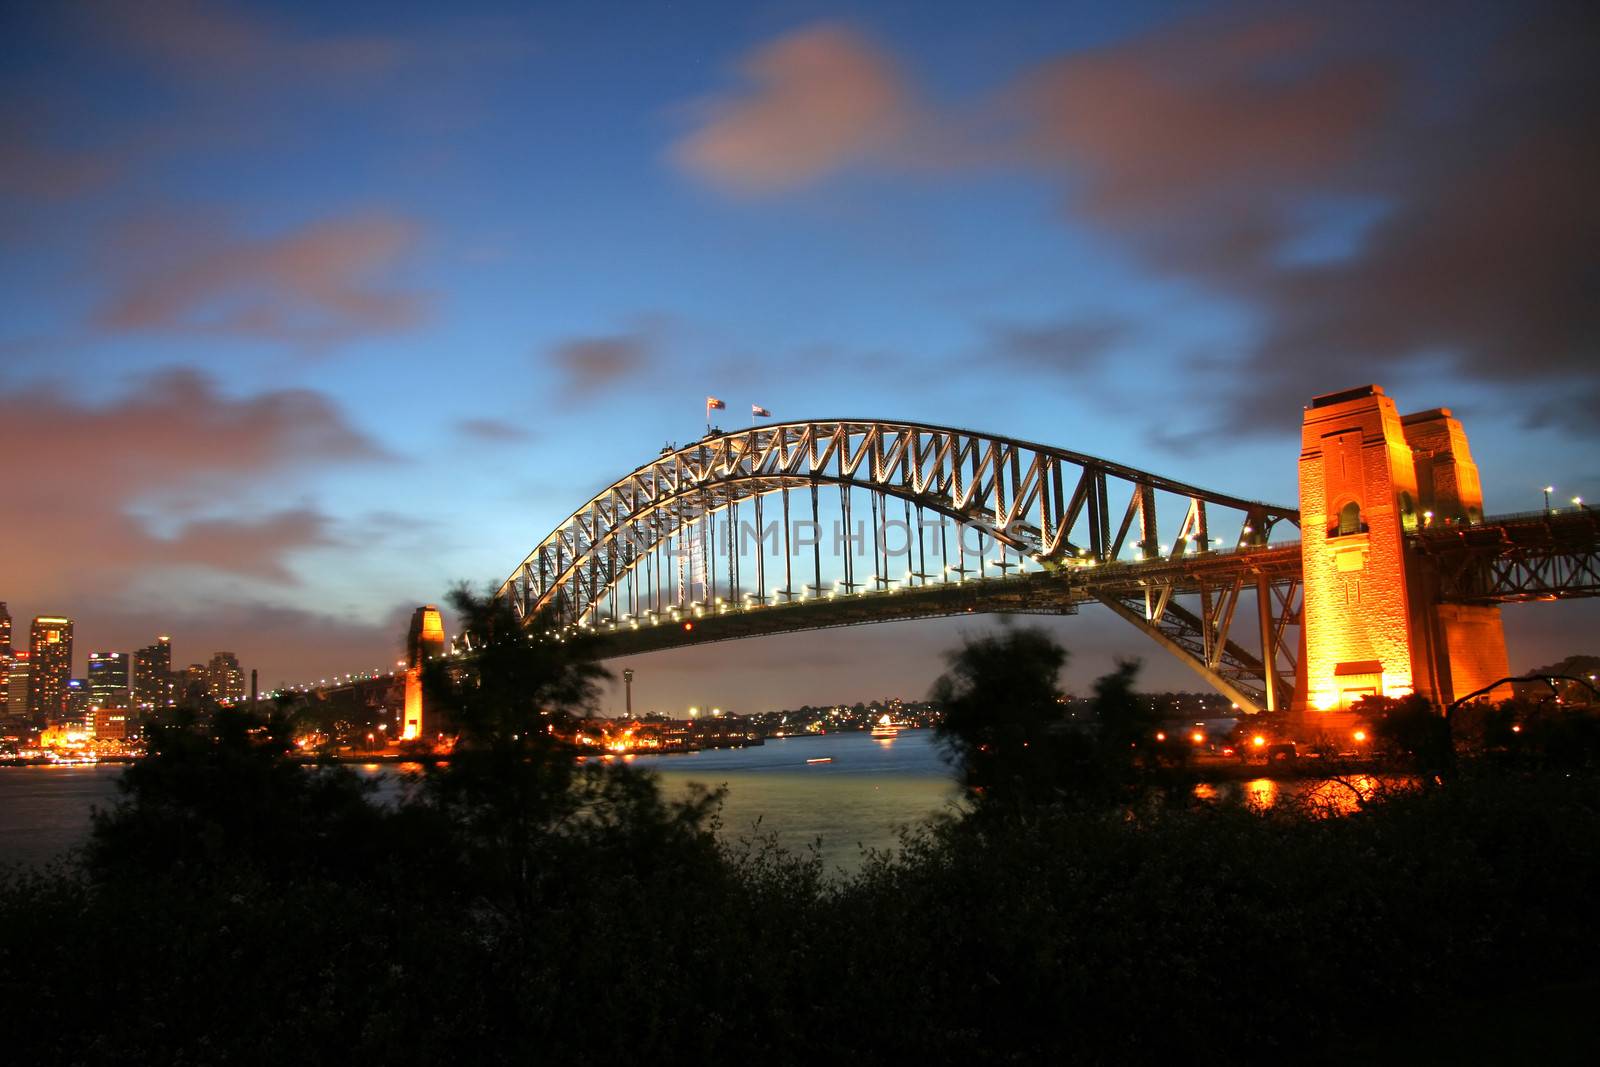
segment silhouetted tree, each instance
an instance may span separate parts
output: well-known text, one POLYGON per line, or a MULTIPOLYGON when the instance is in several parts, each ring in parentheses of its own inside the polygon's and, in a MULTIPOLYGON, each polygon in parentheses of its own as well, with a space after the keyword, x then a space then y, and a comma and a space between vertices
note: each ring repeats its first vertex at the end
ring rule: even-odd
POLYGON ((344 767, 306 767, 292 757, 292 720, 286 709, 274 707, 270 712, 220 708, 206 717, 192 709, 180 709, 150 732, 148 756, 126 768, 118 783, 120 798, 110 809, 95 811, 88 855, 91 869, 105 876, 138 873, 153 875, 253 874, 280 878, 318 870, 356 870, 374 862, 384 815, 367 801, 372 785, 344 767))
POLYGON ((936 731, 940 740, 960 766, 968 797, 988 810, 1009 810, 1058 799, 1070 779, 1069 766, 1083 763, 1084 741, 1066 736, 1062 696, 1056 680, 1069 654, 1043 630, 1005 625, 1000 632, 967 639, 961 648, 946 654, 947 670, 934 684, 931 696, 943 706, 943 719, 936 731))
POLYGON ((1358 716, 1370 722, 1374 736, 1380 749, 1408 763, 1421 773, 1428 775, 1446 773, 1454 767, 1453 739, 1445 715, 1421 694, 1413 694, 1402 697, 1367 696, 1352 708, 1358 716))
POLYGON ((604 860, 615 877, 644 876, 661 867, 714 859, 715 845, 710 826, 722 794, 702 792, 678 802, 663 801, 652 776, 621 765, 589 761, 561 737, 564 726, 593 707, 606 672, 599 664, 600 639, 585 633, 563 633, 552 616, 524 625, 506 601, 460 584, 446 598, 458 614, 463 654, 430 662, 423 676, 430 700, 461 732, 452 757, 426 768, 420 801, 445 817, 454 828, 464 874, 489 902, 512 915, 529 915, 541 905, 590 883, 581 869, 604 860))
POLYGON ((1154 738, 1160 719, 1151 704, 1138 698, 1133 689, 1141 665, 1138 660, 1119 660, 1116 670, 1095 681, 1092 708, 1098 731, 1099 760, 1108 782, 1115 786, 1126 787, 1157 766, 1158 761, 1154 738))

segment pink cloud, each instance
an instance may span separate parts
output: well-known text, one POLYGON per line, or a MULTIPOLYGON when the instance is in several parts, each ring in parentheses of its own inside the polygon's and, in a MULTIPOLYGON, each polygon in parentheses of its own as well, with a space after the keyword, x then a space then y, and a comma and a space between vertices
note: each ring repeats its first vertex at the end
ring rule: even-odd
POLYGON ((258 338, 315 348, 365 335, 391 333, 414 327, 425 317, 426 303, 421 294, 396 287, 390 280, 417 242, 418 227, 407 220, 377 215, 315 222, 280 235, 264 237, 163 220, 134 226, 108 245, 105 265, 111 280, 111 293, 95 318, 102 329, 231 335, 258 338))
POLYGON ((1040 161, 1072 168, 1079 185, 1079 207, 1107 214, 1166 213, 1166 208, 1220 195, 1232 196, 1267 186, 1318 181, 1371 146, 1371 137, 1395 102, 1396 78, 1383 62, 1324 49, 1335 32, 1336 20, 1287 10, 1249 21, 1199 19, 1098 50, 1063 56, 1025 78, 1019 91, 1028 115, 1030 149, 1040 161))
POLYGON ((715 182, 746 193, 779 191, 805 185, 877 154, 906 134, 911 122, 911 97, 892 59, 847 26, 821 25, 787 35, 758 50, 740 65, 749 84, 745 91, 713 101, 708 121, 676 146, 674 155, 681 167, 715 182))
POLYGON ((298 79, 377 75, 393 70, 406 59, 410 51, 408 44, 391 37, 347 34, 316 37, 300 34, 278 20, 206 0, 143 0, 137 3, 96 4, 87 24, 89 31, 112 50, 137 57, 164 72, 234 79, 275 71, 298 79))
POLYGON ((287 470, 381 459, 381 450, 352 428, 322 395, 302 390, 279 390, 241 399, 220 393, 209 379, 187 370, 147 378, 112 403, 90 406, 51 386, 0 392, 0 451, 25 467, 27 476, 13 479, 0 498, 0 529, 6 532, 4 560, 8 596, 20 600, 89 596, 108 599, 166 567, 196 567, 277 582, 293 580, 286 561, 294 552, 334 543, 327 518, 305 505, 228 519, 184 514, 187 509, 171 502, 185 496, 237 506, 246 488, 287 470), (138 506, 167 501, 170 534, 157 533, 138 517, 138 506))

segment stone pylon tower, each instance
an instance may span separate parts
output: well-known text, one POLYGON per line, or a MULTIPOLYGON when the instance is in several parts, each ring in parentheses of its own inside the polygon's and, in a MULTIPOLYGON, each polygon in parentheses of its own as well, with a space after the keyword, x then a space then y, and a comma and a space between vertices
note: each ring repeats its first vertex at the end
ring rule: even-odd
POLYGON ((1498 606, 1440 605, 1433 573, 1425 557, 1409 548, 1409 539, 1438 528, 1479 524, 1483 516, 1481 488, 1461 424, 1442 408, 1402 417, 1380 387, 1367 386, 1316 398, 1305 411, 1300 466, 1300 496, 1304 582, 1305 681, 1296 695, 1306 713, 1342 711, 1366 695, 1402 696, 1416 691, 1441 704, 1507 675, 1507 657, 1498 606))
POLYGON ((405 675, 405 694, 401 728, 401 740, 413 740, 422 736, 424 716, 424 702, 421 676, 423 664, 428 660, 443 653, 445 641, 441 615, 436 605, 427 605, 417 608, 413 614, 407 640, 407 665, 405 675))

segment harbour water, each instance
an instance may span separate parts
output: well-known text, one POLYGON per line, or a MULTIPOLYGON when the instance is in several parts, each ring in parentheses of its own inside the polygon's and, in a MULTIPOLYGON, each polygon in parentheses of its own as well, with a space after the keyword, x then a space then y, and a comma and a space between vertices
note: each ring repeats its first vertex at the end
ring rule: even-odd
MULTIPOLYGON (((825 865, 854 869, 864 848, 889 848, 897 844, 899 827, 922 820, 954 802, 958 794, 950 768, 943 762, 930 730, 906 731, 891 740, 874 740, 863 732, 769 740, 762 746, 660 756, 639 756, 629 761, 657 772, 669 796, 682 795, 691 782, 729 788, 722 812, 723 835, 729 840, 772 833, 783 847, 797 852, 819 841, 825 865)), ((59 856, 86 839, 91 807, 113 804, 122 765, 0 767, 0 863, 40 864, 59 856)), ((392 766, 366 765, 362 771, 392 781, 397 770, 392 766)))
MULTIPOLYGON (((767 836, 792 853, 817 848, 827 871, 855 871, 868 850, 896 848, 901 830, 942 812, 958 810, 959 790, 931 730, 907 730, 890 739, 874 739, 864 731, 768 740, 765 745, 660 756, 616 757, 657 773, 668 796, 682 796, 693 783, 728 789, 721 813, 722 837, 730 842, 767 836)), ((91 808, 114 803, 121 765, 0 767, 0 864, 38 865, 60 856, 86 839, 91 808)), ((1340 781, 1245 779, 1196 786, 1194 795, 1205 800, 1241 799, 1251 807, 1268 808, 1289 798, 1308 796, 1333 815, 1355 809, 1360 792, 1378 785, 1378 780, 1362 777, 1340 781)), ((379 797, 392 796, 403 786, 400 766, 369 764, 358 769, 380 779, 379 797)))

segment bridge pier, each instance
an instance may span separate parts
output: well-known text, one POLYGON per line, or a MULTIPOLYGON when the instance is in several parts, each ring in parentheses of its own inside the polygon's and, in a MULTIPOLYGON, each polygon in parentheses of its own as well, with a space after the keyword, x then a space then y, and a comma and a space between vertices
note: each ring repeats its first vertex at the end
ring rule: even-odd
POLYGON ((445 641, 441 615, 436 605, 424 605, 414 611, 408 633, 404 700, 400 736, 401 741, 416 740, 422 736, 425 718, 424 697, 422 682, 422 669, 427 660, 443 653, 445 641))
POLYGON ((1310 717, 1346 711, 1364 696, 1423 694, 1440 705, 1509 673, 1499 609, 1496 605, 1441 604, 1434 562, 1412 544, 1420 533, 1443 526, 1470 526, 1483 522, 1481 487, 1460 423, 1442 408, 1402 417, 1380 387, 1373 385, 1315 398, 1304 414, 1300 474, 1306 682, 1297 689, 1295 711, 1310 717))

